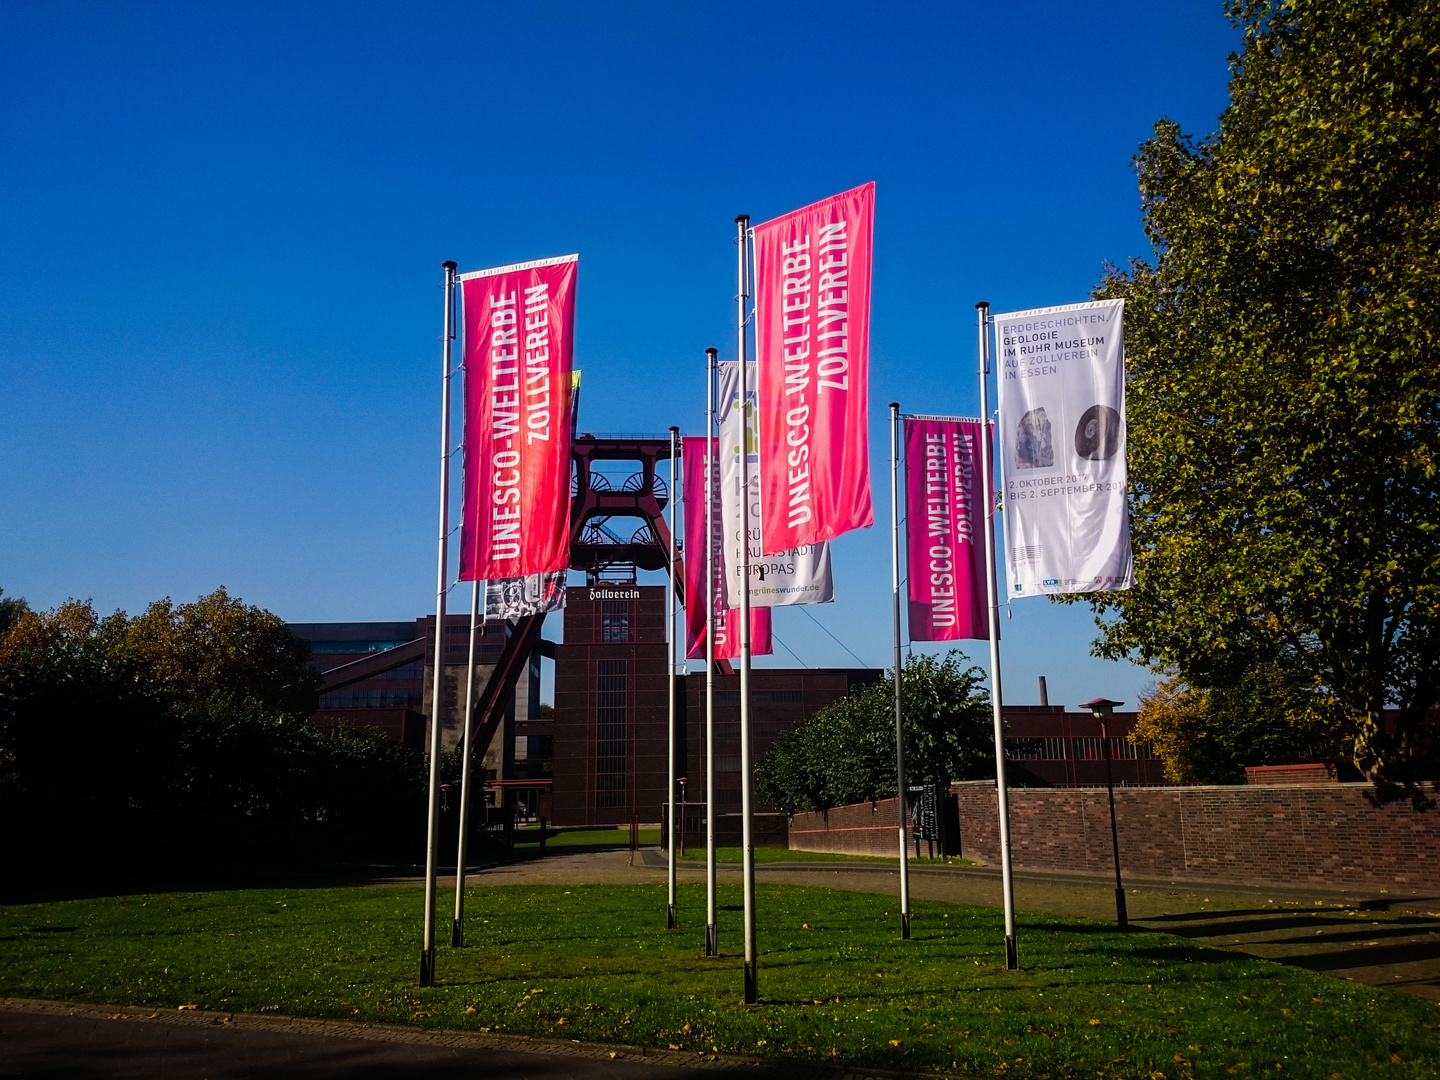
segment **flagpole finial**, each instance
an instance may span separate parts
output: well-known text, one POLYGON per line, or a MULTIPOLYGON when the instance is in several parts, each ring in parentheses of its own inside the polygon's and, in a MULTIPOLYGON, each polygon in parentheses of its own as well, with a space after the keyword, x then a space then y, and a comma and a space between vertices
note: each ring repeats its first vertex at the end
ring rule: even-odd
POLYGON ((892 410, 898 410, 900 406, 897 401, 890 402, 888 407, 892 410))
POLYGON ((988 308, 990 305, 988 301, 983 300, 976 302, 975 306, 977 309, 984 308, 988 308))
POLYGON ((712 360, 718 357, 718 349, 714 347, 708 347, 705 351, 708 357, 710 357, 712 360))
POLYGON ((458 263, 452 260, 447 260, 442 263, 442 268, 448 271, 453 271, 458 268, 458 263))
POLYGON ((734 219, 737 224, 749 223, 750 218, 749 214, 740 214, 734 219))

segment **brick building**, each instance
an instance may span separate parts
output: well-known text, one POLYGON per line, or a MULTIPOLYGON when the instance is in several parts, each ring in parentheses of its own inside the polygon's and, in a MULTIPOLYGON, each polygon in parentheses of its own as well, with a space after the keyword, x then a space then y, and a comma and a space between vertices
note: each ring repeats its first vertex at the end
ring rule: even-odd
MULTIPOLYGON (((637 815, 642 821, 659 821, 666 800, 669 701, 665 586, 603 583, 568 589, 563 643, 555 646, 555 715, 553 723, 553 814, 556 825, 625 824, 637 815)), ((752 672, 753 750, 758 761, 779 733, 860 685, 883 677, 876 669, 759 669, 752 672)), ((677 774, 687 778, 686 800, 704 802, 704 674, 691 674, 677 679, 677 774)), ((739 811, 739 676, 716 675, 717 773, 719 814, 739 811)))

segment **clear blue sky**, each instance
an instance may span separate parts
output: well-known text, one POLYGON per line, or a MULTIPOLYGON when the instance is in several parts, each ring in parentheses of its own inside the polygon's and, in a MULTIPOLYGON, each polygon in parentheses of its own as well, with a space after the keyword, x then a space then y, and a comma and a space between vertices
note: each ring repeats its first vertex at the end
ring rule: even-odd
MULTIPOLYGON (((702 428, 704 347, 733 356, 733 215, 760 220, 868 180, 878 181, 871 401, 878 528, 835 542, 836 603, 813 614, 867 664, 886 664, 890 654, 885 402, 928 412, 977 412, 972 303, 987 298, 997 311, 1083 300, 1105 261, 1146 253, 1130 159, 1159 116, 1206 134, 1225 105, 1228 53, 1238 44, 1217 0, 1026 4, 97 4, 0 2, 0 588, 47 608, 72 596, 135 612, 160 595, 189 599, 220 585, 293 621, 411 618, 433 608, 441 260, 455 258, 462 270, 573 251, 581 252, 576 362, 584 371, 581 427, 595 432, 702 428)), ((1035 701, 1035 675, 1048 674, 1052 701, 1074 703, 1101 693, 1133 701, 1149 674, 1089 657, 1089 609, 1026 599, 1003 624, 1007 700, 1035 701)), ((810 665, 855 663, 802 613, 781 611, 776 633, 810 665)))

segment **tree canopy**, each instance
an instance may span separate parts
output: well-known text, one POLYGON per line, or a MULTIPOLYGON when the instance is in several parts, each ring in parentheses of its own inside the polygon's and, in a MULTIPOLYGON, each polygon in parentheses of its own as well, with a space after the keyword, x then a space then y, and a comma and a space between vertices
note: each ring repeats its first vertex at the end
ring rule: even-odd
MULTIPOLYGON (((756 784, 761 797, 788 813, 821 810, 896 795, 894 671, 887 678, 820 710, 778 737, 756 767, 756 784)), ((977 667, 962 667, 963 656, 954 650, 941 659, 922 655, 909 657, 904 666, 901 685, 907 784, 979 779, 995 776, 993 737, 988 693, 983 688, 984 675, 977 667)))
POLYGON ((1357 765, 1376 783, 1411 782, 1426 765, 1423 719, 1440 694, 1437 617, 1440 612, 1440 523, 1436 469, 1440 438, 1440 5, 1400 0, 1245 0, 1229 8, 1245 34, 1243 51, 1232 58, 1230 102, 1214 135, 1196 140, 1164 120, 1136 157, 1144 219, 1154 258, 1109 270, 1097 296, 1126 296, 1131 497, 1137 583, 1131 591, 1090 597, 1101 617, 1100 656, 1135 656, 1200 691, 1234 689, 1258 671, 1280 672, 1283 693, 1269 697, 1280 713, 1327 702, 1357 765), (1389 731, 1382 715, 1388 702, 1400 711, 1389 731))
POLYGON ((276 616, 218 591, 187 605, 161 600, 132 620, 121 611, 102 618, 88 601, 71 600, 51 611, 33 611, 19 601, 9 625, 0 625, 0 817, 8 825, 2 843, 14 862, 75 861, 69 844, 78 836, 92 839, 85 866, 107 856, 128 867, 133 858, 159 858, 168 865, 206 855, 229 858, 242 850, 262 861, 312 842, 328 856, 359 853, 381 857, 414 841, 424 804, 419 756, 377 732, 320 731, 311 722, 316 674, 305 663, 308 651, 276 616))

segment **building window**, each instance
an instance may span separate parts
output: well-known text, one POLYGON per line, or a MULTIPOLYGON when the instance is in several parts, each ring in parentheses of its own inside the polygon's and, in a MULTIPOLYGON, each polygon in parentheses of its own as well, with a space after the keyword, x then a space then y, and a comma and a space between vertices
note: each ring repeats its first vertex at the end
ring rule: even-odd
POLYGON ((602 602, 601 623, 601 640, 605 642, 630 642, 630 616, 631 606, 628 601, 616 601, 606 600, 602 602))
MULTIPOLYGON (((596 807, 620 807, 625 805, 626 785, 628 691, 628 664, 626 660, 599 660, 597 667, 596 729, 596 807)), ((628 604, 621 604, 626 610, 625 625, 628 630, 628 604)))
POLYGON ((318 706, 322 709, 353 708, 408 708, 420 710, 424 692, 419 689, 362 689, 332 690, 319 695, 318 706))
POLYGON ((1005 737, 1007 760, 1064 760, 1064 739, 1059 737, 1005 737))
MULTIPOLYGON (((1138 758, 1148 759, 1152 756, 1147 745, 1142 750, 1123 736, 1111 736, 1109 740, 1109 756, 1114 760, 1134 760, 1138 758)), ((1104 760, 1104 754, 1101 737, 1075 737, 1074 742, 1074 755, 1077 760, 1104 760)))

